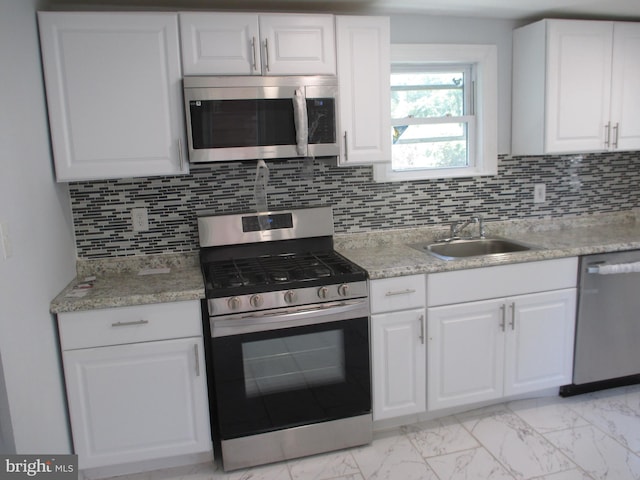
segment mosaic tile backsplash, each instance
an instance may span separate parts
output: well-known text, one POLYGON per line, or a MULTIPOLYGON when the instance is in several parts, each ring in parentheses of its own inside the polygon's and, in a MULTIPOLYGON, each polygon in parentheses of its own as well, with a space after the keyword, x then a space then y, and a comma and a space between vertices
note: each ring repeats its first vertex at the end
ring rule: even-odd
MULTIPOLYGON (((377 183, 373 181, 371 167, 338 168, 320 160, 269 161, 270 175, 267 191, 269 209, 275 209, 322 205, 333 205, 336 233, 357 233, 375 230, 404 228, 444 224, 478 213, 488 221, 574 216, 619 211, 640 207, 640 152, 531 157, 500 156, 497 176, 407 182, 377 183), (535 183, 546 183, 546 203, 532 203, 535 183)), ((70 189, 78 257, 82 259, 196 251, 198 247, 196 214, 205 210, 228 213, 254 210, 254 188, 256 161, 193 165, 189 175, 72 183, 70 189), (148 208, 149 231, 133 233, 131 226, 131 208, 148 208)))

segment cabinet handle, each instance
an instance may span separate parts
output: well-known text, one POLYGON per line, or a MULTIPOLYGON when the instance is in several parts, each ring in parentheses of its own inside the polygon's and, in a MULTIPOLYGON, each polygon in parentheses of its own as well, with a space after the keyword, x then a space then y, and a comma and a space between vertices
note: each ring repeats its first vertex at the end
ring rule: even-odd
POLYGON ((183 149, 182 140, 180 137, 178 140, 179 161, 179 167, 180 171, 182 171, 184 167, 183 149))
POLYGON ((270 71, 269 62, 269 56, 268 39, 265 39, 265 68, 268 73, 270 71))
POLYGON ((500 306, 501 314, 501 320, 499 325, 502 332, 503 331, 504 333, 505 329, 506 309, 506 305, 504 304, 503 304, 500 306))
POLYGON ((605 126, 605 141, 604 143, 605 147, 609 148, 610 146, 610 136, 611 124, 609 121, 605 126))
POLYGON ((252 64, 253 71, 257 71, 257 60, 256 43, 256 39, 255 35, 252 39, 251 43, 253 59, 252 64))
POLYGON ((347 132, 345 129, 344 134, 344 159, 346 163, 348 160, 348 145, 347 132))
POLYGON ((388 297, 392 296, 408 294, 416 293, 416 290, 414 289, 405 289, 407 290, 393 291, 389 291, 384 295, 388 297))
POLYGON ((194 344, 195 367, 195 369, 197 378, 198 377, 200 376, 200 370, 199 353, 198 344, 194 344))
POLYGON ((420 335, 419 337, 421 341, 421 344, 425 345, 425 332, 424 319, 424 315, 421 315, 419 319, 420 325, 420 335))
POLYGON ((617 149, 618 148, 619 130, 619 123, 616 123, 614 127, 613 126, 614 134, 613 149, 617 149))
POLYGON ((147 320, 137 320, 139 321, 121 322, 112 323, 112 327, 132 326, 137 325, 145 325, 149 323, 149 321, 147 320))
POLYGON ((511 314, 511 319, 509 323, 509 327, 510 326, 512 330, 515 330, 515 302, 513 302, 510 304, 511 314))

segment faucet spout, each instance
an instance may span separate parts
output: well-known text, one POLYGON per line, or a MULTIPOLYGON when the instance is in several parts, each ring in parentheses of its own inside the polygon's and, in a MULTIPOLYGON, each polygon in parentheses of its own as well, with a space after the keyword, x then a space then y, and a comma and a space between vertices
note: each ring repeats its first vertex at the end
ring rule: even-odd
POLYGON ((460 238, 460 234, 463 229, 470 225, 474 223, 478 225, 478 231, 480 239, 485 237, 484 223, 482 217, 478 215, 474 215, 469 218, 461 223, 457 222, 453 222, 450 227, 450 239, 460 238))

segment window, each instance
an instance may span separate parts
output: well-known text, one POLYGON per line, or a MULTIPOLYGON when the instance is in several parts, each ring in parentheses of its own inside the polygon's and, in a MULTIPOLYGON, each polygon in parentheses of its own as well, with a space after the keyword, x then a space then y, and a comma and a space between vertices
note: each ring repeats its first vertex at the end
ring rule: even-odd
POLYGON ((376 181, 394 181, 495 174, 497 166, 497 132, 496 125, 497 95, 496 91, 497 71, 496 47, 480 45, 392 45, 391 66, 391 114, 392 162, 374 167, 374 177, 376 181))

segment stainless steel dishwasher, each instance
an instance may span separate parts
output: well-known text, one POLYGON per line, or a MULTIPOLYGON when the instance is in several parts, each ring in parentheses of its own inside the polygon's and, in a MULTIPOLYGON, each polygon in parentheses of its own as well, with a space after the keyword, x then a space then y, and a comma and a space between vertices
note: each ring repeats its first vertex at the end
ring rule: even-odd
POLYGON ((573 384, 561 387, 560 394, 565 396, 622 385, 640 382, 640 250, 583 256, 580 260, 579 294, 574 363, 573 384))

